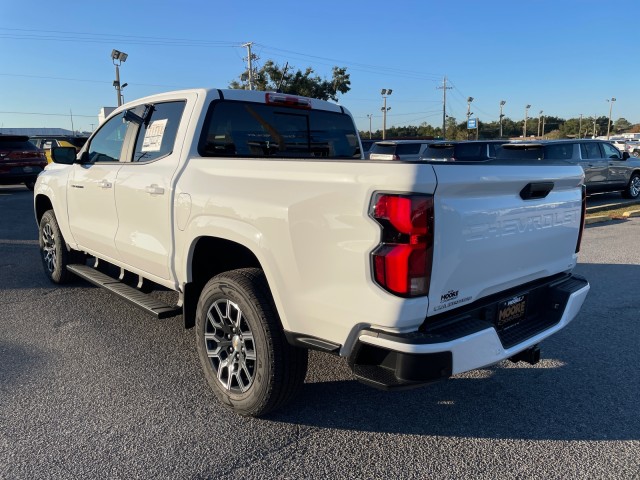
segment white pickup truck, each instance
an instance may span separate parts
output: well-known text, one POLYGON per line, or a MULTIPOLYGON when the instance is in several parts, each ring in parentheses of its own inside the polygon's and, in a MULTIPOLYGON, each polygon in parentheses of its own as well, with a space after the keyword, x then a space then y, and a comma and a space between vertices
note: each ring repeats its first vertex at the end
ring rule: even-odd
POLYGON ((571 274, 580 246, 585 204, 582 168, 573 165, 532 162, 417 162, 365 160, 352 116, 342 105, 274 92, 198 89, 151 96, 120 106, 97 130, 78 154, 71 148, 54 148, 52 162, 38 178, 34 199, 44 271, 53 282, 62 283, 77 275, 109 290, 159 318, 182 315, 186 327, 196 327, 197 348, 205 376, 220 400, 239 414, 259 416, 284 405, 303 386, 308 348, 347 357, 356 379, 385 390, 421 385, 504 360, 536 362, 539 358, 538 342, 566 326, 578 313, 590 287, 585 279, 571 274), (176 304, 168 305, 142 287, 151 282, 176 292, 176 304))

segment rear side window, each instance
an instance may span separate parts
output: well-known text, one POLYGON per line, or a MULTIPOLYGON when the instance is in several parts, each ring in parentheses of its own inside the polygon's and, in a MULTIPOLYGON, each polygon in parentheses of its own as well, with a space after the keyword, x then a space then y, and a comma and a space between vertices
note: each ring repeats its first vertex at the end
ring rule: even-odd
POLYGON ((497 158, 502 159, 525 160, 542 160, 543 156, 543 149, 541 145, 525 146, 520 146, 518 145, 514 147, 508 147, 504 146, 497 151, 497 158))
POLYGON ((581 151, 581 155, 583 159, 593 159, 602 158, 602 154, 599 147, 598 143, 594 142, 592 143, 584 143, 580 144, 581 151))
POLYGON ((462 143, 455 146, 455 154, 454 156, 456 160, 483 160, 487 159, 487 150, 486 144, 476 143, 462 143))
POLYGON ((545 146, 545 158, 548 159, 568 160, 572 159, 573 147, 574 144, 565 143, 560 144, 550 145, 545 146))
POLYGON ((173 150, 177 133, 185 106, 185 101, 160 103, 153 105, 153 109, 150 115, 140 127, 137 137, 134 157, 133 162, 143 162, 152 161, 165 156, 171 154, 173 150))
POLYGON ((604 152, 604 157, 608 158, 612 158, 619 159, 621 158, 620 152, 614 147, 611 145, 607 143, 602 143, 601 146, 604 152))
POLYGON ((344 114, 319 110, 310 110, 255 103, 231 101, 214 101, 206 120, 199 148, 200 154, 204 156, 249 157, 343 158, 361 158, 360 147, 357 133, 350 117, 344 114))

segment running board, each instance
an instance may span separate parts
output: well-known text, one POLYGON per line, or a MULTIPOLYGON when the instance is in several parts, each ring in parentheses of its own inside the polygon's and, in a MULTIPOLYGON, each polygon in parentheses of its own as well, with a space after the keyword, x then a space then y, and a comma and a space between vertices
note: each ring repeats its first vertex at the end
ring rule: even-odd
POLYGON ((106 289, 123 299, 138 307, 159 319, 174 317, 182 314, 182 308, 178 306, 172 306, 165 303, 119 281, 93 268, 86 265, 76 264, 66 266, 68 270, 79 277, 95 285, 106 289))

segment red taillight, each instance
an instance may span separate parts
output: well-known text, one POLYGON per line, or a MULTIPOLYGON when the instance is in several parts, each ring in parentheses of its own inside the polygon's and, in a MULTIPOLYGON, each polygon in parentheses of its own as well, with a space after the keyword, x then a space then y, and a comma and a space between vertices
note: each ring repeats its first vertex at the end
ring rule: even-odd
POLYGON ((307 98, 288 95, 277 93, 265 93, 265 100, 267 104, 287 106, 296 108, 311 109, 312 107, 311 103, 311 99, 307 98))
POLYGON ((430 282, 433 251, 433 196, 418 194, 401 195, 395 194, 378 194, 373 197, 371 216, 382 226, 382 236, 380 245, 373 251, 373 275, 376 282, 385 289, 397 295, 413 297, 428 294, 430 282))
POLYGON ((579 253, 580 250, 582 237, 585 224, 586 212, 586 186, 582 184, 582 205, 581 214, 580 229, 577 242, 575 253, 579 253))

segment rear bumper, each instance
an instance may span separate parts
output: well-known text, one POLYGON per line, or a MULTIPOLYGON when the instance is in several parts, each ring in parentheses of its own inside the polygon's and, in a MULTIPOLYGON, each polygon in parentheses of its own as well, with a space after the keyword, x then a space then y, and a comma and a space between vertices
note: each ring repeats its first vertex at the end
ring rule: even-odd
POLYGON ((394 334, 370 328, 360 331, 358 340, 348 360, 358 380, 380 388, 389 389, 422 385, 460 373, 487 366, 512 357, 521 352, 533 347, 541 341, 563 328, 576 317, 588 293, 590 286, 584 278, 577 276, 566 276, 537 284, 529 290, 519 289, 518 293, 530 294, 535 301, 534 314, 517 324, 504 329, 498 328, 493 320, 497 305, 514 294, 514 290, 502 296, 495 296, 489 301, 439 320, 435 325, 424 324, 419 331, 403 334, 394 334))

